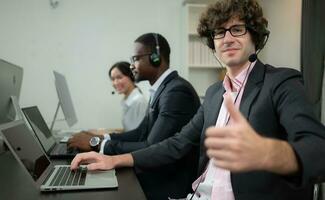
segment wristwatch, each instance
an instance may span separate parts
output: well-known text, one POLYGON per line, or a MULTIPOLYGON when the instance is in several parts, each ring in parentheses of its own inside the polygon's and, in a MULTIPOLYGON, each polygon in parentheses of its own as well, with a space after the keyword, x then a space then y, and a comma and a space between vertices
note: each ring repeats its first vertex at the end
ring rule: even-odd
POLYGON ((90 146, 92 150, 97 151, 99 151, 99 145, 101 141, 101 138, 96 136, 94 137, 92 137, 89 141, 90 146))

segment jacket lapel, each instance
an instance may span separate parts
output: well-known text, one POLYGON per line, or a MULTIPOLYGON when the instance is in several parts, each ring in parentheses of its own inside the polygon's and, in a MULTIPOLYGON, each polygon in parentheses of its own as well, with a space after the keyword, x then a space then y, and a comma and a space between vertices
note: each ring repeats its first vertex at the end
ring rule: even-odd
MULTIPOLYGON (((246 118, 248 117, 251 106, 254 100, 258 94, 261 88, 261 83, 263 82, 265 71, 265 67, 263 63, 262 63, 258 60, 255 65, 250 74, 247 81, 241 102, 240 106, 240 110, 242 113, 246 118)), ((225 91, 222 84, 221 84, 216 88, 216 92, 211 99, 211 103, 210 100, 207 106, 208 108, 207 120, 206 126, 211 126, 215 125, 223 100, 223 95, 225 91)))
POLYGON ((169 82, 175 78, 178 77, 178 73, 175 71, 174 71, 168 75, 158 88, 156 92, 155 93, 154 97, 152 101, 151 107, 155 107, 154 106, 156 102, 159 98, 159 97, 164 89, 168 83, 169 82))
MULTIPOLYGON (((265 70, 265 66, 259 61, 257 61, 256 64, 250 74, 247 81, 241 102, 240 106, 240 110, 246 119, 248 117, 251 106, 254 100, 258 94, 261 88, 261 84, 264 78, 265 70)), ((216 89, 216 93, 212 96, 211 100, 207 99, 207 104, 205 108, 208 113, 206 116, 206 124, 205 129, 211 126, 215 125, 223 100, 223 95, 225 91, 221 83, 216 89)), ((200 158, 200 163, 198 171, 200 175, 204 172, 206 166, 209 160, 206 154, 207 153, 203 153, 200 158)), ((203 148, 202 152, 205 152, 204 140, 205 136, 205 133, 202 133, 201 138, 201 147, 203 148)))
POLYGON ((205 153, 203 153, 200 158, 200 164, 198 170, 198 174, 200 174, 201 175, 204 171, 206 167, 209 160, 208 156, 206 154, 206 149, 204 144, 205 134, 205 129, 209 127, 210 126, 215 126, 217 119, 219 111, 220 111, 221 105, 223 101, 223 95, 225 91, 223 87, 222 83, 215 88, 215 92, 211 98, 207 97, 207 102, 203 103, 206 104, 204 109, 208 112, 205 116, 206 119, 204 128, 201 135, 200 145, 202 149, 200 150, 205 153))
POLYGON ((208 110, 207 117, 206 125, 209 126, 213 126, 217 123, 216 122, 218 116, 219 110, 220 112, 221 105, 223 101, 223 95, 225 91, 221 83, 216 89, 217 90, 215 94, 213 95, 206 108, 208 110))
POLYGON ((250 110, 251 107, 254 100, 257 96, 261 88, 261 83, 263 82, 265 71, 265 67, 263 63, 262 63, 258 60, 255 65, 248 78, 243 95, 240 105, 240 110, 242 114, 243 114, 245 118, 248 118, 250 110))

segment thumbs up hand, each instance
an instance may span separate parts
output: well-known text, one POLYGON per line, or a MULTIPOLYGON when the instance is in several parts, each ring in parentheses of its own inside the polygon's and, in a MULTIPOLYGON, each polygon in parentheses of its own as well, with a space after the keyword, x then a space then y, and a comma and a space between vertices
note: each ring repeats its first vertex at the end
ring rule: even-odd
POLYGON ((234 105, 230 97, 226 94, 225 99, 225 104, 233 123, 225 127, 211 127, 207 129, 206 134, 205 144, 207 148, 207 153, 210 158, 213 158, 215 165, 221 168, 227 169, 234 172, 239 172, 264 169, 268 168, 267 163, 268 157, 272 148, 272 140, 261 136, 257 134, 240 112, 234 105))

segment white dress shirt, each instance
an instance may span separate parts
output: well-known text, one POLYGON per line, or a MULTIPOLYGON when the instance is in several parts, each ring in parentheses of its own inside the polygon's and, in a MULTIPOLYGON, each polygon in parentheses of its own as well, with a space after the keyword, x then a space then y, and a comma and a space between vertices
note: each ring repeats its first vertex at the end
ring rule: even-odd
POLYGON ((123 112, 122 123, 124 131, 128 131, 137 128, 140 123, 143 119, 146 113, 146 108, 147 110, 148 103, 146 99, 143 94, 142 94, 138 88, 135 88, 129 95, 126 99, 122 100, 121 104, 123 109, 123 112))
POLYGON ((155 96, 155 94, 157 90, 162 83, 168 75, 174 71, 175 70, 172 70, 168 68, 156 81, 150 88, 149 90, 150 96, 150 104, 151 104, 155 96))

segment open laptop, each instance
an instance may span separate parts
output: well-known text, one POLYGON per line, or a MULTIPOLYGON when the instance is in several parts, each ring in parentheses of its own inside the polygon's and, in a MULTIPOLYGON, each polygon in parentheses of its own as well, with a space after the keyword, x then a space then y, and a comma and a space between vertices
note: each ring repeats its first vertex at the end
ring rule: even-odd
POLYGON ((22 108, 22 110, 26 118, 33 130, 35 134, 42 146, 44 150, 50 158, 73 158, 78 152, 76 149, 72 150, 68 150, 67 148, 67 144, 65 143, 58 143, 52 134, 40 112, 37 106, 34 106, 30 107, 22 108))
POLYGON ((17 160, 34 181, 41 191, 71 190, 110 188, 117 188, 118 186, 117 179, 115 175, 115 170, 101 171, 87 171, 87 167, 81 166, 77 171, 71 171, 69 165, 53 165, 46 155, 33 135, 28 128, 23 120, 19 120, 0 125, 0 133, 3 137, 5 142, 12 153, 17 160))

